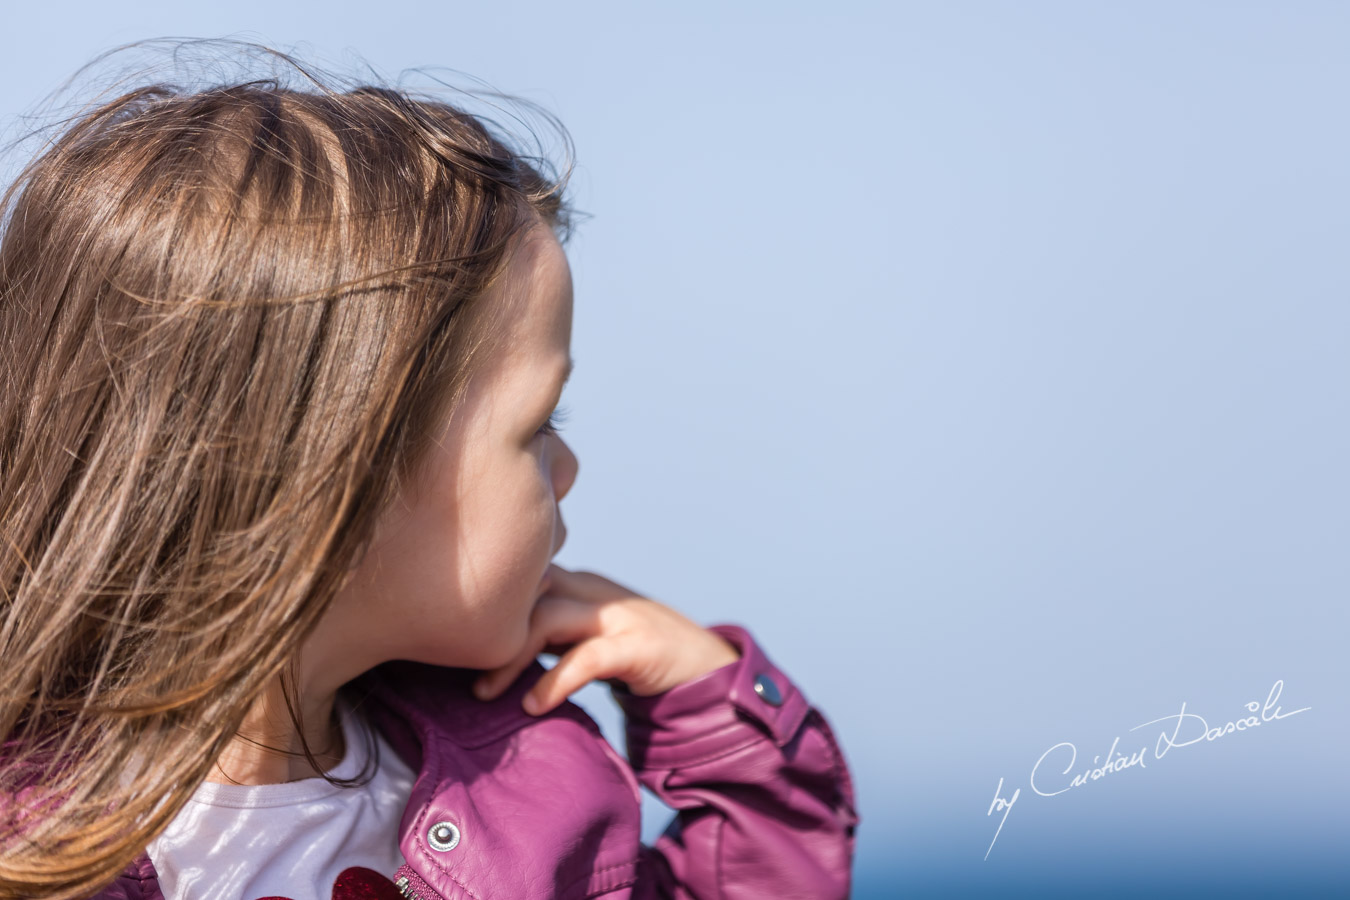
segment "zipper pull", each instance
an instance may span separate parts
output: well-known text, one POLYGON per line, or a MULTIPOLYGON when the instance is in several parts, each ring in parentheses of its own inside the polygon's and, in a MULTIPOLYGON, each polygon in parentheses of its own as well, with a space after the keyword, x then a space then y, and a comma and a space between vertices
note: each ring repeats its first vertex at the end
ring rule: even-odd
POLYGON ((415 870, 405 862, 395 873, 394 885, 406 900, 443 900, 440 895, 417 874, 415 870))

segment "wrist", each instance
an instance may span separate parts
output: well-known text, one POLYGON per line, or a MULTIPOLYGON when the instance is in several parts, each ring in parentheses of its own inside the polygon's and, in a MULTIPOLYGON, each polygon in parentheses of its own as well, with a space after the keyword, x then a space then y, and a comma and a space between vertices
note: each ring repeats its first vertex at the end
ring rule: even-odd
POLYGON ((731 643, 739 655, 734 662, 655 696, 638 696, 623 688, 614 688, 613 697, 625 714, 629 760, 639 767, 685 764, 692 760, 709 757, 768 738, 781 747, 794 738, 809 710, 809 702, 782 670, 773 664, 743 626, 727 624, 712 626, 711 630, 731 643))
POLYGON ((738 661, 742 655, 739 648, 725 638, 713 632, 707 632, 712 639, 709 646, 709 650, 706 663, 694 678, 701 677, 738 661))

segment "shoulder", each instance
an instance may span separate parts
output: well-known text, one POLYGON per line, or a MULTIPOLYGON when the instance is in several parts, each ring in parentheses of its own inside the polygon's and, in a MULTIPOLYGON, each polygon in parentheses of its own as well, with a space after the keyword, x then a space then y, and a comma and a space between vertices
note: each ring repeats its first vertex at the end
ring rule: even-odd
POLYGON ((598 796, 621 797, 623 804, 640 804, 640 788, 630 766, 605 738, 596 722, 580 707, 568 700, 541 716, 526 714, 521 705, 524 696, 547 670, 536 659, 500 696, 485 702, 472 694, 471 687, 478 671, 403 661, 383 664, 361 678, 351 699, 405 762, 432 784, 469 772, 493 773, 475 789, 499 791, 512 784, 524 792, 546 783, 584 785, 598 796))
POLYGON ((472 681, 482 673, 475 670, 398 660, 385 663, 366 673, 350 685, 349 701, 375 723, 400 753, 412 743, 446 743, 466 749, 491 745, 523 729, 543 729, 556 732, 576 732, 599 737, 598 725, 579 707, 567 701, 544 716, 533 716, 522 710, 522 699, 547 670, 536 660, 530 664, 507 690, 491 701, 480 700, 471 692, 472 681))
MULTIPOLYGON (((65 798, 41 781, 51 757, 31 756, 22 760, 8 755, 10 745, 0 746, 0 764, 4 765, 7 788, 0 791, 0 819, 12 828, 12 836, 21 835, 28 817, 36 815, 62 815, 65 798)), ((109 883, 86 900, 165 900, 158 887, 154 868, 147 853, 143 851, 109 883)), ((61 764, 73 764, 73 757, 61 764)))
POLYGON ((410 663, 386 664, 368 674, 353 699, 396 752, 417 772, 400 842, 404 856, 417 873, 445 896, 536 896, 540 885, 552 885, 558 897, 589 896, 631 882, 637 869, 640 832, 640 789, 636 776, 586 712, 569 701, 541 716, 530 716, 520 707, 522 697, 546 670, 535 661, 501 697, 481 702, 469 690, 476 672, 410 663), (452 855, 432 844, 428 835, 449 822, 459 835, 452 855))
POLYGON ((163 894, 159 887, 153 865, 147 853, 143 852, 137 859, 133 860, 113 882, 88 900, 164 900, 163 894))

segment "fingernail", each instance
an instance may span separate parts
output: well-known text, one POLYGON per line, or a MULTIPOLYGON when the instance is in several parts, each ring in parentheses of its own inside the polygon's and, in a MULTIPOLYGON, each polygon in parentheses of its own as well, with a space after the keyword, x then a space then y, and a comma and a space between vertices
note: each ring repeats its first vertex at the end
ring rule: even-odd
POLYGON ((489 692, 489 688, 487 682, 480 680, 473 685, 473 693, 480 699, 487 699, 489 692))
POLYGON ((526 694, 523 700, 523 708, 528 714, 537 715, 539 710, 540 704, 538 699, 532 694, 526 694))

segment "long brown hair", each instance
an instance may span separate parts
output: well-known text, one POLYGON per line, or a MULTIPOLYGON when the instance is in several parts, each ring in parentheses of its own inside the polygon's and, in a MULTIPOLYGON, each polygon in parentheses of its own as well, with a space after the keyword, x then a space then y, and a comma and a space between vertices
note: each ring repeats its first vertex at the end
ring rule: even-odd
POLYGON ((565 173, 515 147, 490 120, 438 99, 372 83, 340 90, 289 54, 262 48, 300 74, 298 87, 270 77, 187 89, 160 82, 138 86, 74 115, 4 193, 0 255, 0 898, 89 896, 111 881, 171 821, 232 739, 257 695, 291 668, 301 640, 318 621, 359 553, 382 504, 413 469, 435 421, 453 409, 497 321, 478 301, 498 276, 517 235, 541 219, 565 240, 572 216, 563 194, 570 167, 570 139, 551 116, 569 151, 565 173))

